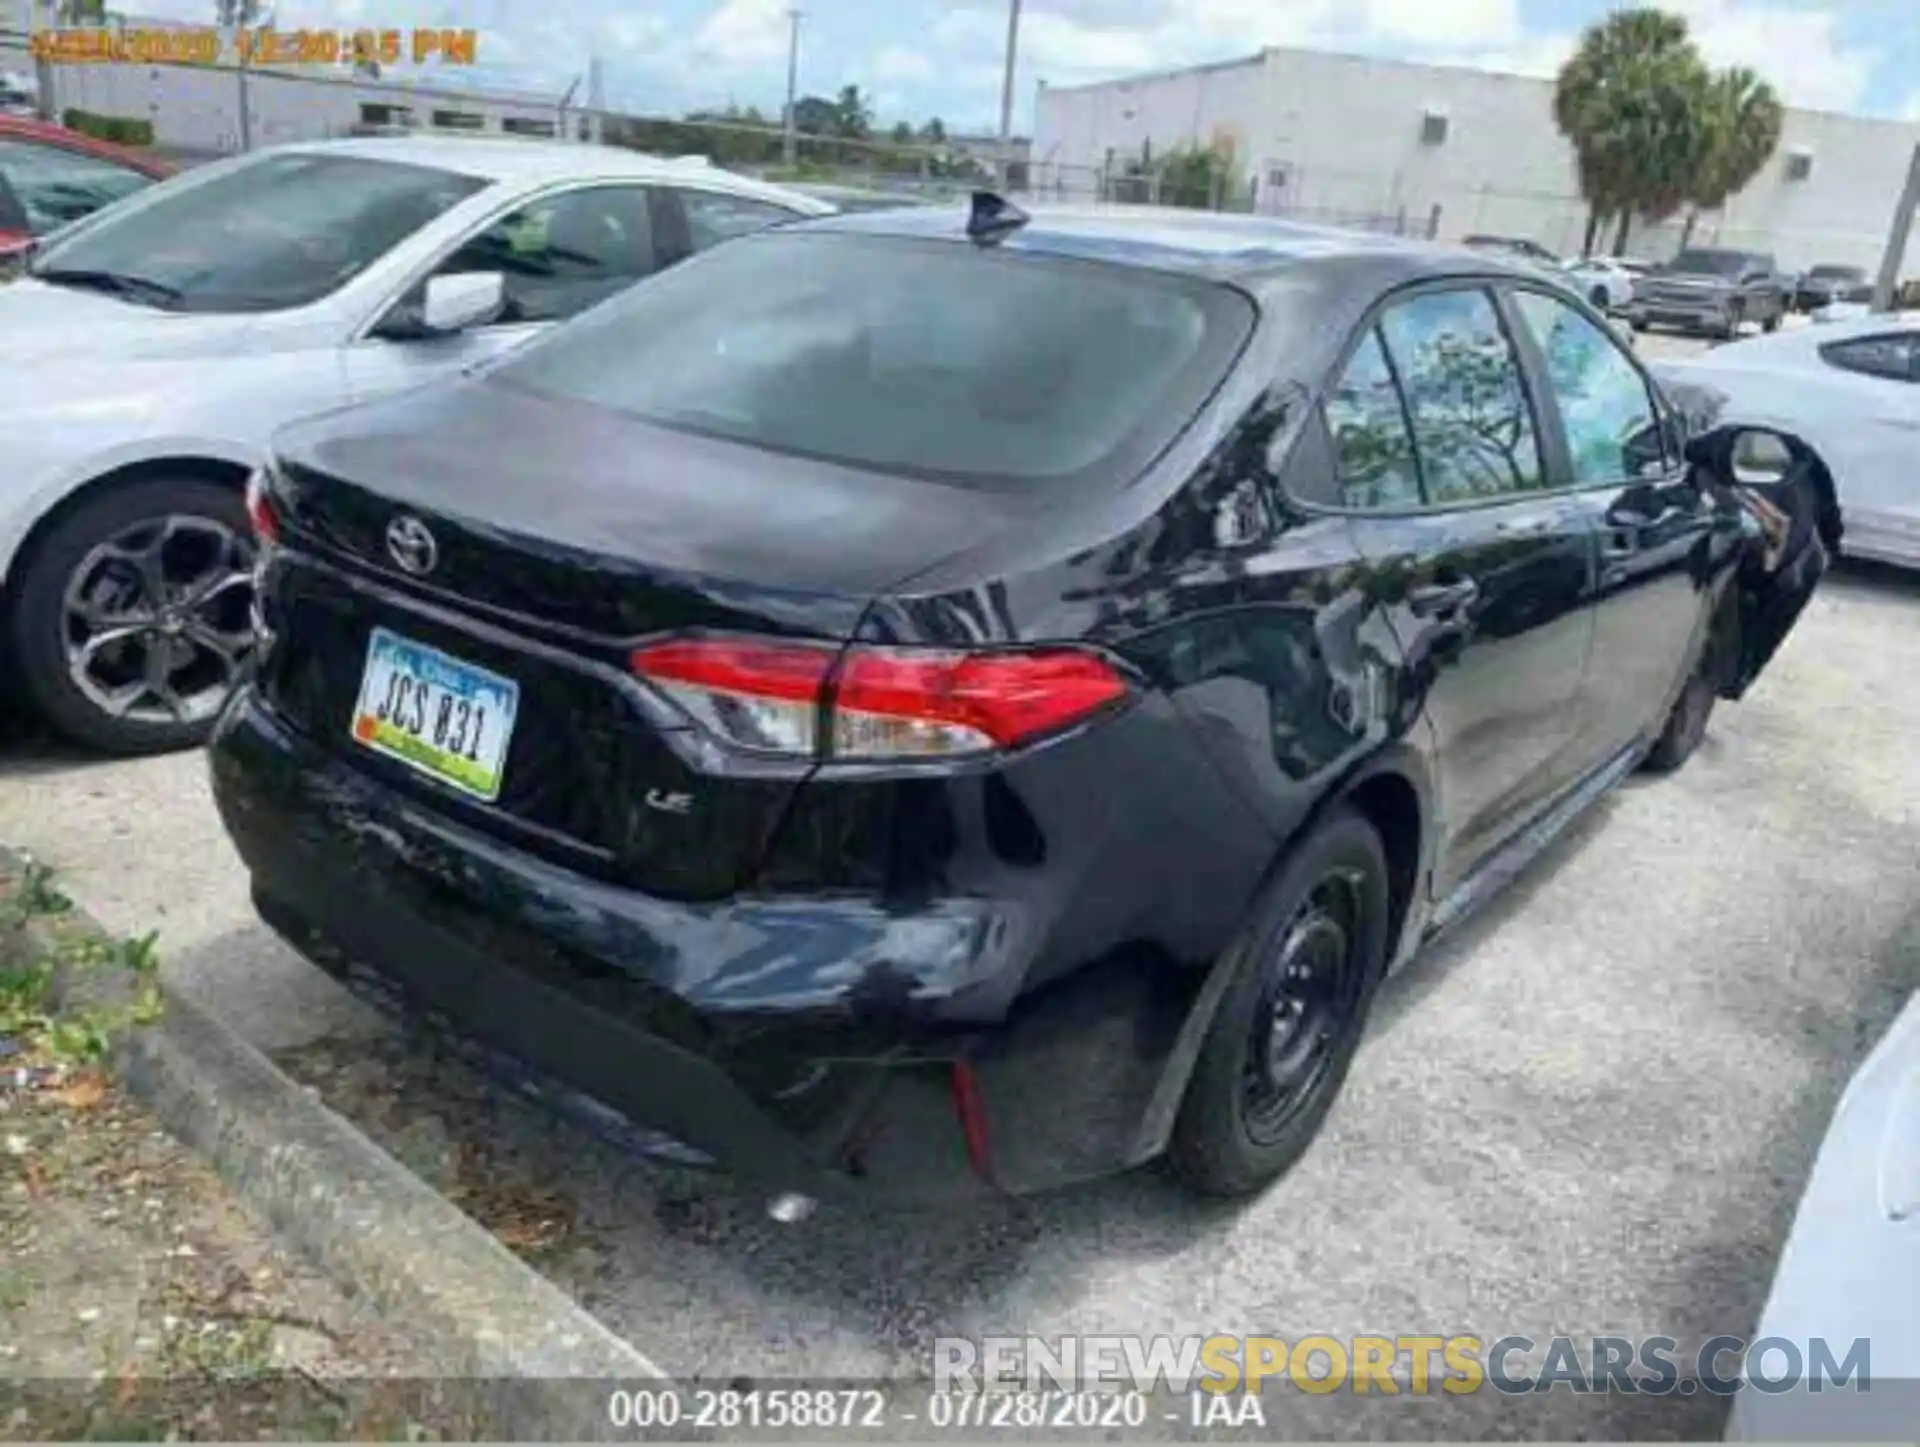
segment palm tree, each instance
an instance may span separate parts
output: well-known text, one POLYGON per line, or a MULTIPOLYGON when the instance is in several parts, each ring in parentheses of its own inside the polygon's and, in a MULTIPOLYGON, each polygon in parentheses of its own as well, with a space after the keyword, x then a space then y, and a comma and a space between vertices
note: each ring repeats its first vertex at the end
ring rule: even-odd
POLYGON ((1681 243, 1683 249, 1689 243, 1701 210, 1719 210, 1766 166, 1780 142, 1784 109, 1775 89, 1749 68, 1735 67, 1714 75, 1701 99, 1699 149, 1688 199, 1690 207, 1681 243))
POLYGON ((1590 209, 1583 250, 1590 255, 1602 222, 1613 216, 1620 221, 1614 249, 1623 248, 1632 215, 1668 215, 1684 200, 1695 149, 1695 115, 1706 72, 1682 18, 1650 7, 1621 10, 1589 28, 1557 78, 1553 108, 1557 127, 1574 147, 1580 186, 1590 209))

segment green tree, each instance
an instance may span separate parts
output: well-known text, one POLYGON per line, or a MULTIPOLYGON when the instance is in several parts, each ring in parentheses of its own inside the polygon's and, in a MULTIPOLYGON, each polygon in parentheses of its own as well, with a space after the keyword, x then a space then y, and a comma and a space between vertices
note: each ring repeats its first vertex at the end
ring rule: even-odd
POLYGON ((1663 219, 1683 205, 1692 190, 1703 104, 1711 82, 1683 18, 1652 8, 1619 10, 1588 29, 1557 78, 1553 108, 1557 126, 1574 148, 1581 190, 1591 209, 1583 249, 1590 254, 1602 223, 1611 217, 1618 221, 1614 250, 1623 250, 1633 216, 1663 219))
POLYGON ((1761 172, 1778 148, 1785 110, 1774 88, 1749 68, 1737 67, 1713 75, 1701 97, 1697 149, 1688 199, 1690 206, 1681 245, 1689 245, 1700 210, 1718 210, 1761 172))
POLYGON ((866 140, 871 132, 872 114, 870 105, 858 86, 852 84, 842 87, 833 103, 833 134, 844 139, 866 140))

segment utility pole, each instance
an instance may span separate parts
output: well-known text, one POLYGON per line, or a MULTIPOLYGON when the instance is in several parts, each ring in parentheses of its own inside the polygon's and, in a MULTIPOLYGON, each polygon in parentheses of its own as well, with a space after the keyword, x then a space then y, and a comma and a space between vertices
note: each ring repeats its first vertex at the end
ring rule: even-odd
POLYGON ((1874 292, 1872 310, 1879 313, 1891 311, 1917 207, 1920 207, 1920 145, 1916 145, 1903 192, 1896 209, 1874 292))
POLYGON ((247 68, 248 64, 248 43, 242 38, 243 32, 236 29, 236 47, 239 126, 239 148, 242 153, 249 153, 251 135, 247 68))
MULTIPOLYGON (((51 61, 40 55, 34 57, 36 92, 36 109, 39 120, 50 122, 58 119, 55 72, 51 61)), ((32 44, 32 32, 44 28, 50 28, 58 21, 50 0, 27 0, 26 12, 28 20, 29 44, 32 44)))
POLYGON ((236 52, 236 86, 239 115, 238 137, 240 152, 250 151, 251 127, 248 86, 249 53, 258 28, 272 28, 275 16, 260 0, 216 0, 217 22, 222 26, 231 26, 236 52))
POLYGON ((802 11, 791 7, 787 12, 790 26, 786 101, 783 125, 783 165, 790 169, 796 165, 797 145, 797 67, 802 11))
POLYGON ((1021 0, 1009 0, 1008 23, 1003 78, 998 141, 998 187, 1003 192, 1008 188, 1011 169, 1011 126, 1015 80, 1021 0))

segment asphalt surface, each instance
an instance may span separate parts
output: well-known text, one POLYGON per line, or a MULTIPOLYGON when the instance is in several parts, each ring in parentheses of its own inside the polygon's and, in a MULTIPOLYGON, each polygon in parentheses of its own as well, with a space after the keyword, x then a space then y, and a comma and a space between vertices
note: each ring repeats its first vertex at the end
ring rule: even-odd
MULTIPOLYGON (((1920 713, 1920 578, 1847 568, 1830 577, 1750 698, 1718 712, 1703 750, 1674 778, 1635 780, 1598 807, 1467 931, 1389 984, 1344 1097, 1305 1163, 1259 1200, 1238 1209, 1194 1206, 1154 1171, 988 1212, 899 1219, 827 1211, 796 1227, 773 1226, 752 1201, 671 1181, 523 1111, 488 1123, 573 1197, 584 1248, 556 1271, 603 1319, 677 1374, 875 1376, 925 1370, 932 1336, 994 1333, 1281 1334, 1667 1334, 1686 1340, 1751 1331, 1821 1132, 1844 1081, 1920 977, 1920 760, 1909 722, 1920 713)), ((0 838, 40 852, 109 928, 160 931, 166 971, 272 1054, 316 1042, 399 1050, 386 1026, 269 936, 252 918, 241 873, 216 823, 198 755, 104 763, 28 737, 0 745, 0 838)), ((1340 1432, 1354 1406, 1346 1398, 1304 1400, 1299 1432, 1340 1432)), ((1716 1431, 1720 1405, 1697 1401, 1640 1430, 1716 1431)), ((1599 1430, 1617 1436, 1644 1420, 1620 1415, 1599 1430)))

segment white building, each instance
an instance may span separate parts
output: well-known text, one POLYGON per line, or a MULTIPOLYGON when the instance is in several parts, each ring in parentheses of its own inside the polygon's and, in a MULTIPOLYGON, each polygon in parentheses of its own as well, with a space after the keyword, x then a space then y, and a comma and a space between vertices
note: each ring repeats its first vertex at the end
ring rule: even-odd
MULTIPOLYGON (((1579 251, 1588 221, 1569 146, 1554 126, 1550 80, 1288 49, 1270 49, 1244 59, 1087 86, 1039 88, 1031 160, 1035 190, 1056 195, 1151 200, 1151 181, 1123 180, 1143 157, 1196 146, 1231 146, 1238 203, 1263 211, 1343 224, 1374 225, 1453 240, 1475 233, 1527 236, 1563 254, 1579 251)), ((1771 249, 1786 269, 1830 262, 1877 266, 1920 130, 1920 125, 1791 109, 1779 149, 1767 168, 1720 213, 1699 217, 1695 242, 1771 249)), ((1657 227, 1635 225, 1626 250, 1664 258, 1678 243, 1683 217, 1657 227)), ((1920 269, 1920 236, 1909 256, 1920 269)))

